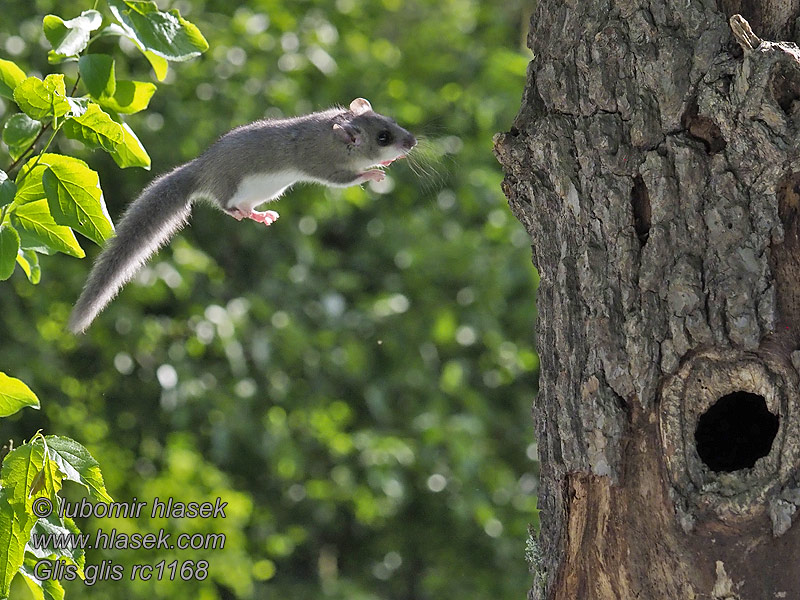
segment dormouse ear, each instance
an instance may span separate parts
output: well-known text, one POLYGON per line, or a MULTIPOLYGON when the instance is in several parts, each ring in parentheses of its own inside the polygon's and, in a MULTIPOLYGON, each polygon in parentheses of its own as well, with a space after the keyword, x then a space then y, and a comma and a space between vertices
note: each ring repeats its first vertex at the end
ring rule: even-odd
POLYGON ((353 114, 357 116, 366 112, 372 110, 371 103, 370 105, 369 101, 363 98, 355 98, 350 104, 350 109, 353 114))
POLYGON ((357 146, 361 144, 362 139, 359 131, 355 128, 346 124, 343 126, 339 124, 334 124, 333 127, 334 133, 345 143, 357 146))

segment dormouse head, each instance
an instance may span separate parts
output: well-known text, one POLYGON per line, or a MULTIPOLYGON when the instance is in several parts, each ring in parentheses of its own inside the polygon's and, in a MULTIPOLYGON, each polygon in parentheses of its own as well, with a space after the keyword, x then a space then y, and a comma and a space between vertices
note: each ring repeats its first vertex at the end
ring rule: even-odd
POLYGON ((333 126, 334 133, 347 146, 352 158, 356 159, 360 168, 381 165, 386 166, 395 160, 405 156, 417 144, 415 136, 401 127, 392 119, 373 111, 371 104, 365 98, 357 98, 351 102, 349 108, 333 126))

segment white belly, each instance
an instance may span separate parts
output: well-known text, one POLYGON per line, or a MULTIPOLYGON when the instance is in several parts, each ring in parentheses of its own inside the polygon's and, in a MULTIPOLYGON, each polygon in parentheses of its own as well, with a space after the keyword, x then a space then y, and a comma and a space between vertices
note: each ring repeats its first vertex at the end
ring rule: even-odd
POLYGON ((248 212, 262 203, 276 199, 290 186, 303 178, 299 172, 293 171, 284 171, 276 173, 249 175, 243 178, 229 202, 228 207, 236 207, 244 211, 248 212))

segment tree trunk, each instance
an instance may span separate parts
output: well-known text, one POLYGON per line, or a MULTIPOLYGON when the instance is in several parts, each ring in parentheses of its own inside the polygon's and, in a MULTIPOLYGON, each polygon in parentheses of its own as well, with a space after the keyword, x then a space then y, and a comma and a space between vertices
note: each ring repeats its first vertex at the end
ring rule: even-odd
POLYGON ((800 1, 666 0, 541 0, 532 20, 528 43, 534 53, 521 110, 510 132, 496 137, 496 152, 506 172, 504 189, 513 211, 532 236, 534 264, 540 272, 538 346, 541 357, 540 391, 533 410, 541 460, 541 530, 538 542, 537 581, 530 598, 582 600, 617 598, 666 599, 725 599, 800 598, 800 527, 791 526, 800 500, 800 401, 798 387, 800 327, 800 153, 800 53, 793 44, 765 41, 772 35, 793 36, 800 1))

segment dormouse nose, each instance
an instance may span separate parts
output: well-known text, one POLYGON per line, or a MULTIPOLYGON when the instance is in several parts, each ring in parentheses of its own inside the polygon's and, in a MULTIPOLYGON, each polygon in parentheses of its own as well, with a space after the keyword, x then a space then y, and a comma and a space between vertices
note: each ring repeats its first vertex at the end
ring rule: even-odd
POLYGON ((402 145, 405 149, 410 150, 417 144, 417 140, 413 134, 410 134, 403 140, 402 145))

